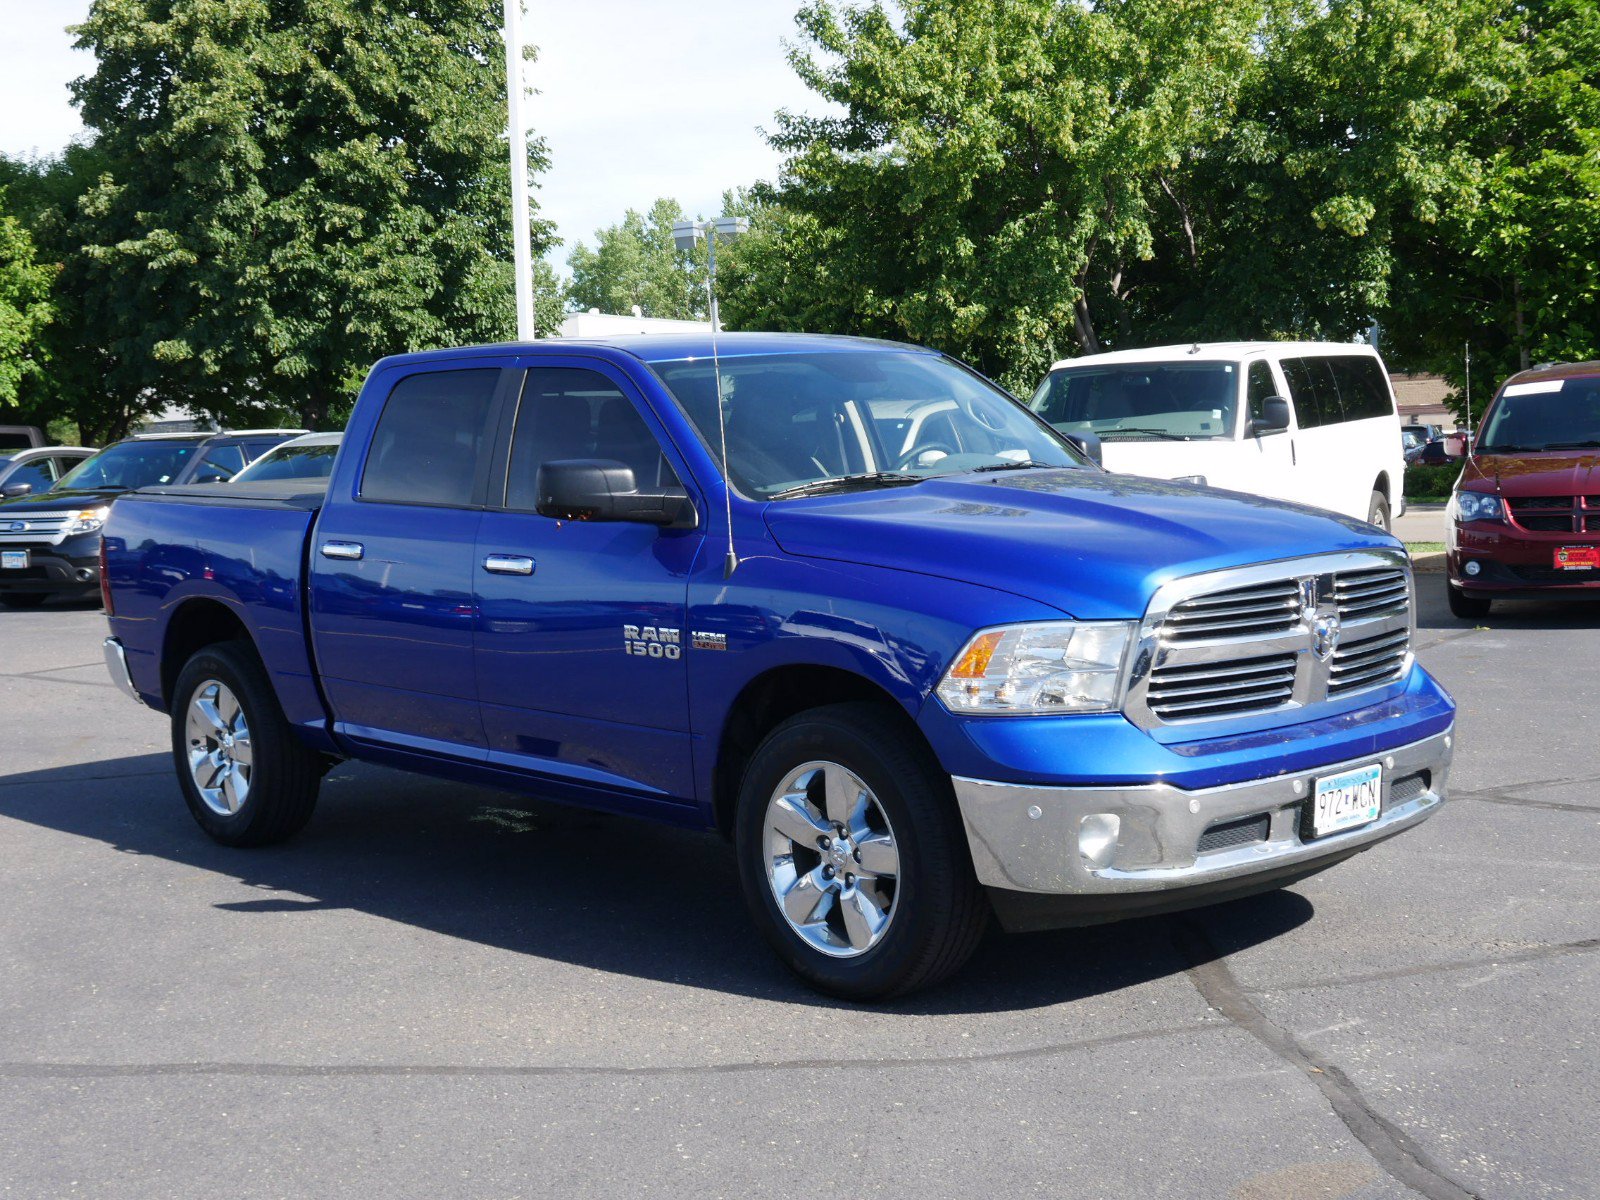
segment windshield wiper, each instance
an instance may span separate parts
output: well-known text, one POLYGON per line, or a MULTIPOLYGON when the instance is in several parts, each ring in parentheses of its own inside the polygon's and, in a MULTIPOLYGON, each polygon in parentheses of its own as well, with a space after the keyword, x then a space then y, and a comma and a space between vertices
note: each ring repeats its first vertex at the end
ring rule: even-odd
POLYGON ((1069 464, 1055 464, 1029 459, 1027 460, 1008 460, 996 463, 971 468, 969 473, 979 473, 1031 469, 1065 469, 1069 464))
POLYGON ((1185 441, 1192 440, 1188 436, 1175 434, 1165 430, 1150 428, 1128 427, 1117 427, 1099 432, 1099 437, 1104 440, 1113 435, 1123 433, 1150 436, 1166 440, 1178 440, 1185 441))
POLYGON ((1548 444, 1545 449, 1567 449, 1600 448, 1600 440, 1589 440, 1548 444))
POLYGON ((927 477, 892 471, 877 471, 840 476, 818 480, 784 489, 767 496, 770 501, 820 494, 843 487, 862 485, 895 486, 923 482, 927 477))

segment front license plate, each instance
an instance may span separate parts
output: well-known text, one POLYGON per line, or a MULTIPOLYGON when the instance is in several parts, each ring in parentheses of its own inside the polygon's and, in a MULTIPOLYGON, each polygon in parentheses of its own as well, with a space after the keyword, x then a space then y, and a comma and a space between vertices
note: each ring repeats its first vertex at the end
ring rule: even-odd
POLYGON ((1337 775, 1318 779, 1315 784, 1312 801, 1311 836, 1317 837, 1365 825, 1377 819, 1381 812, 1382 765, 1374 764, 1337 775))
POLYGON ((1554 552, 1554 567, 1559 570, 1587 570, 1600 569, 1600 547, 1559 547, 1554 552))
POLYGON ((30 565, 30 552, 26 550, 9 550, 0 552, 0 569, 27 569, 30 565))

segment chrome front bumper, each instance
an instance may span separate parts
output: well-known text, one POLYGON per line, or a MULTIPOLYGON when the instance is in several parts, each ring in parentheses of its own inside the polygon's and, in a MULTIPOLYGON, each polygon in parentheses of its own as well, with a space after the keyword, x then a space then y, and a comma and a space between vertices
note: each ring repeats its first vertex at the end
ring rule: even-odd
POLYGON ((1453 729, 1403 747, 1296 773, 1190 792, 1164 783, 1122 787, 1034 787, 955 777, 953 781, 978 878, 985 886, 1020 893, 1089 897, 1184 890, 1221 891, 1211 885, 1249 882, 1251 876, 1303 875, 1420 823, 1442 805, 1453 745, 1453 729), (1382 814, 1373 824, 1307 841, 1300 838, 1301 816, 1316 779, 1375 762, 1383 763, 1382 814), (1200 852, 1201 835, 1216 825, 1264 814, 1269 822, 1266 838, 1246 845, 1200 852), (1392 784, 1426 772, 1427 789, 1391 804, 1392 784))
POLYGON ((127 663, 124 649, 119 639, 115 637, 106 637, 103 643, 103 653, 108 672, 117 688, 130 698, 142 704, 144 703, 133 685, 127 663))

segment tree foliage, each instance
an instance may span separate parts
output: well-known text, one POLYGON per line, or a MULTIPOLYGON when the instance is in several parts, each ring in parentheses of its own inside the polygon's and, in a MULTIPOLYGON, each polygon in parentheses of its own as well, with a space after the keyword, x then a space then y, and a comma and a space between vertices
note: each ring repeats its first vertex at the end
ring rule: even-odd
POLYGON ((636 305, 645 317, 677 319, 705 319, 706 309, 703 280, 704 254, 677 249, 671 232, 673 223, 685 215, 675 199, 659 198, 644 215, 630 208, 619 224, 596 231, 593 250, 580 241, 567 258, 573 275, 568 291, 569 302, 580 311, 595 308, 607 313, 626 314, 636 305))
MULTIPOLYGON (((92 228, 82 300, 88 320, 104 329, 118 367, 149 388, 227 421, 283 411, 314 428, 347 402, 373 359, 402 349, 503 338, 513 329, 501 15, 487 0, 415 5, 373 0, 95 0, 76 43, 97 56, 96 72, 74 85, 77 102, 109 165, 80 205, 92 228)), ((535 222, 536 252, 550 240, 546 225, 535 222)), ((543 146, 529 144, 530 165, 544 167, 543 146)))
POLYGON ((40 334, 53 315, 49 295, 54 272, 50 264, 39 262, 27 227, 9 210, 6 190, 0 186, 0 410, 15 405, 20 387, 25 378, 40 372, 40 334))

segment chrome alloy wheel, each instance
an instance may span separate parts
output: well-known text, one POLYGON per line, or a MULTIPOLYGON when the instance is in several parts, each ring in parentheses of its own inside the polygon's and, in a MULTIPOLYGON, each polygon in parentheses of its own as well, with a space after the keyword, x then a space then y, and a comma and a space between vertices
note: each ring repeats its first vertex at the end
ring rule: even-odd
POLYGON ((790 928, 814 948, 833 957, 850 958, 866 953, 880 942, 893 920, 898 891, 899 857, 893 831, 877 797, 858 776, 837 763, 817 761, 805 763, 789 774, 768 800, 764 829, 769 886, 790 928))
POLYGON ((236 697, 226 685, 215 679, 208 679, 195 690, 186 714, 187 757, 192 778, 200 797, 212 811, 225 817, 237 813, 247 799, 253 765, 252 747, 246 718, 236 697))

